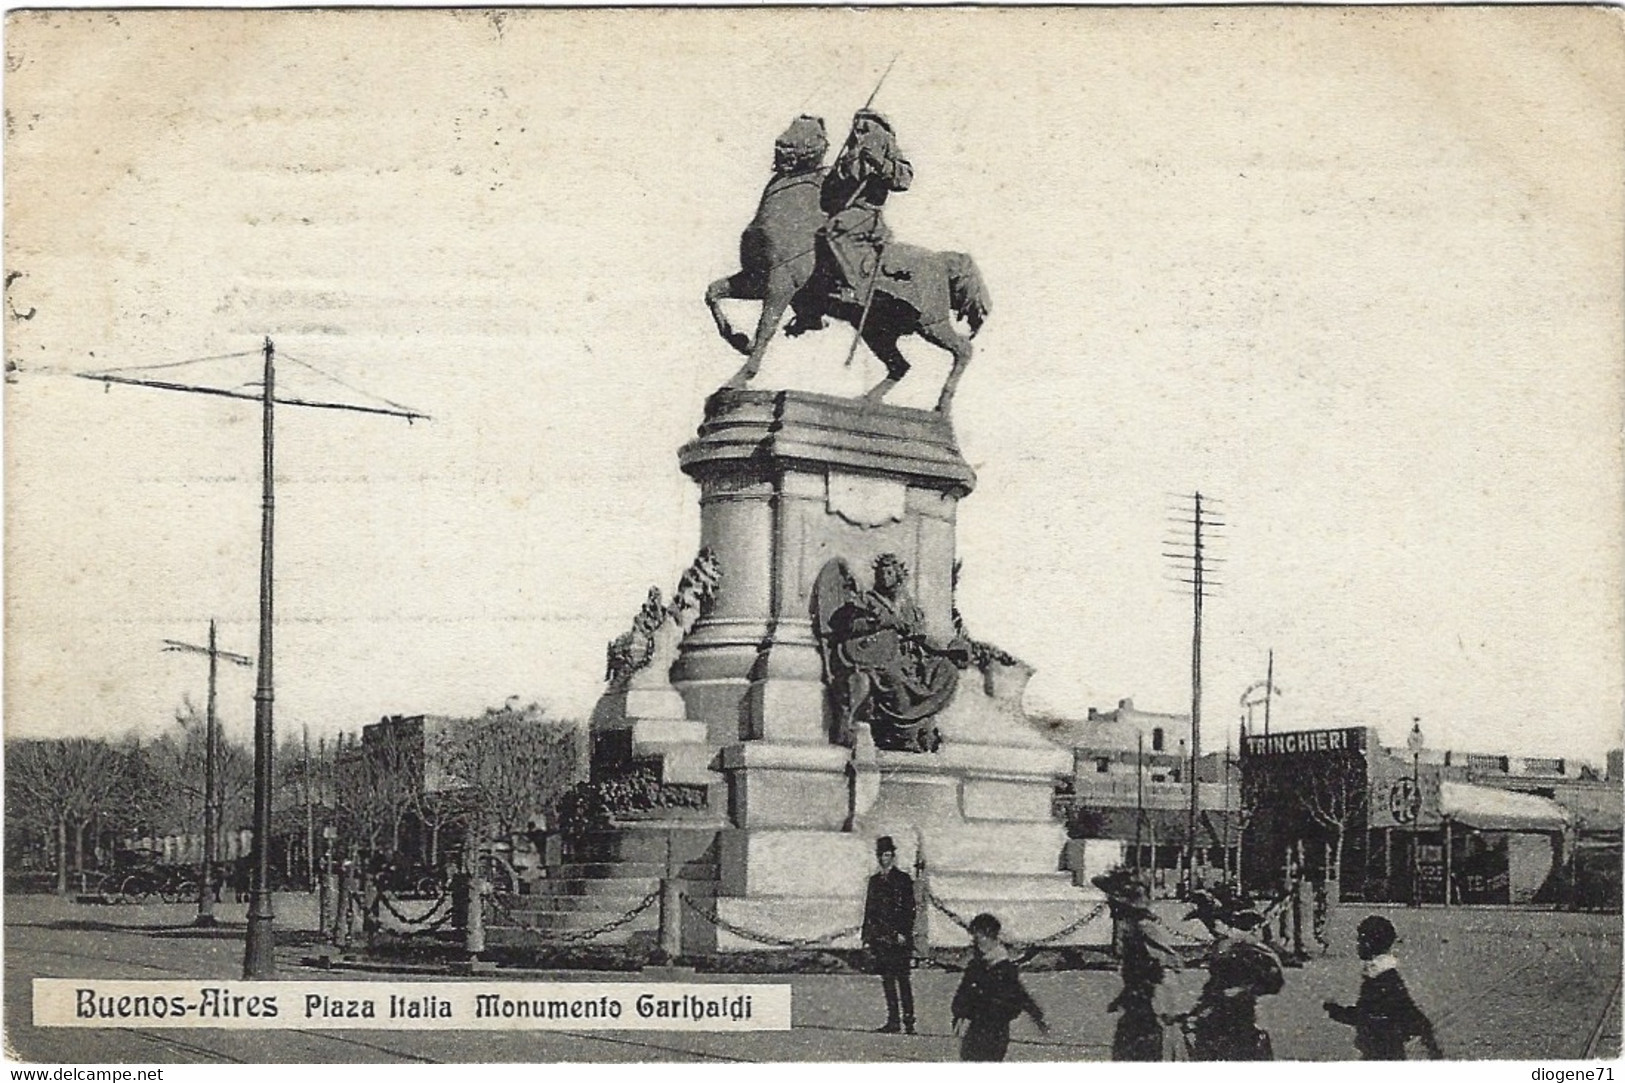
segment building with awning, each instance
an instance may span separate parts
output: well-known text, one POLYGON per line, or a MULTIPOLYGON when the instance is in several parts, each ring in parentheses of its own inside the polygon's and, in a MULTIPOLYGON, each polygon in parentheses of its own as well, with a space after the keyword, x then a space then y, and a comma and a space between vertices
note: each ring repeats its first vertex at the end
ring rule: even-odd
POLYGON ((1609 823, 1622 804, 1618 784, 1604 782, 1587 766, 1559 759, 1466 753, 1426 748, 1418 725, 1407 748, 1383 748, 1374 729, 1361 726, 1247 737, 1243 742, 1244 807, 1248 810, 1249 878, 1266 883, 1277 881, 1289 865, 1316 879, 1337 879, 1342 897, 1370 901, 1453 903, 1576 903, 1575 863, 1584 839, 1609 823))
POLYGON ((1534 901, 1559 871, 1570 848, 1572 816, 1557 801, 1531 794, 1445 780, 1440 783, 1440 890, 1448 885, 1449 901, 1465 903, 1521 903, 1534 901))
POLYGON ((1442 818, 1479 831, 1567 833, 1571 824, 1570 814, 1554 800, 1535 795, 1459 782, 1442 781, 1440 785, 1440 809, 1442 818))

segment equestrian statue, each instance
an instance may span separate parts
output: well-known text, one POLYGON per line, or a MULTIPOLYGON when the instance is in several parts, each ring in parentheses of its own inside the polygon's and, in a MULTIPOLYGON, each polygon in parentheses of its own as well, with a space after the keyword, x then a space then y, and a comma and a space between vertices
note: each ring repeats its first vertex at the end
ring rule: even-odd
POLYGON ((936 252, 893 241, 881 213, 889 194, 907 190, 913 179, 913 168, 898 150, 894 129, 884 116, 866 107, 854 115, 850 134, 831 168, 822 164, 829 144, 822 118, 799 115, 775 142, 774 174, 764 190, 756 215, 740 238, 740 271, 710 284, 705 298, 720 335, 748 359, 725 386, 742 389, 758 373, 764 352, 788 309, 793 314, 785 333, 795 335, 825 328, 830 317, 848 322, 886 367, 886 377, 863 396, 880 402, 911 367, 896 345, 900 338, 913 333, 953 354, 953 364, 937 402, 936 411, 946 413, 972 352, 971 342, 990 312, 990 299, 973 259, 962 252, 936 252), (734 329, 718 303, 725 299, 758 300, 763 304, 753 337, 734 329), (963 319, 970 333, 961 335, 952 317, 963 319))

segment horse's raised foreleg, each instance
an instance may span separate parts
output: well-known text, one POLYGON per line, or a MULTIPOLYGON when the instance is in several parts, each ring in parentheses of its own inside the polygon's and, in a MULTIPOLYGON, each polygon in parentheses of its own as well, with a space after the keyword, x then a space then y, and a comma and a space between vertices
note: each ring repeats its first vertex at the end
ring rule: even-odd
POLYGON ((958 383, 973 353, 973 347, 970 341, 956 330, 947 319, 920 326, 917 332, 925 340, 952 353, 954 360, 936 405, 936 412, 947 413, 954 397, 958 383))
POLYGON ((775 271, 770 277, 763 298, 761 312, 753 339, 749 344, 747 361, 725 386, 736 389, 744 387, 758 374, 766 347, 775 335, 794 294, 796 285, 792 276, 775 271))
POLYGON ((754 299, 746 273, 742 271, 734 275, 716 280, 706 289, 705 300, 720 336, 739 352, 748 355, 751 351, 751 342, 745 335, 734 328, 719 304, 722 299, 754 299))

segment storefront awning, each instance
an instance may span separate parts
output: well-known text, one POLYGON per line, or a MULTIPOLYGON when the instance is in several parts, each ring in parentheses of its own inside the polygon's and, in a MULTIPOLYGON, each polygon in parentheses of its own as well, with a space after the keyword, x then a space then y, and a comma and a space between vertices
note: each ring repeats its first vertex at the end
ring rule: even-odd
POLYGON ((1569 814, 1554 801, 1540 796, 1444 780, 1441 784, 1440 804, 1443 815, 1455 822, 1478 830, 1561 832, 1569 827, 1569 814))

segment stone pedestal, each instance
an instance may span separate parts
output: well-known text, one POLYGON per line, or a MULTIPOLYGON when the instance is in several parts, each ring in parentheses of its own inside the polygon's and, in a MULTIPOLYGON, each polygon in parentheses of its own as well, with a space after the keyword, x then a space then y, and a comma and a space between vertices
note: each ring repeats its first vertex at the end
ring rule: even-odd
MULTIPOLYGON (((628 756, 658 756, 666 779, 687 782, 706 776, 721 825, 716 840, 715 927, 685 926, 685 942, 718 951, 763 950, 800 940, 838 948, 855 947, 875 837, 888 834, 897 842, 899 867, 924 874, 923 888, 941 905, 924 904, 923 930, 931 946, 962 946, 968 939, 942 908, 966 919, 983 909, 998 914, 1012 940, 1042 940, 1093 911, 1099 892, 1075 885, 1065 862, 1066 838, 1050 807, 1055 782, 1072 770, 1071 755, 1028 726, 1020 706, 1030 668, 989 660, 962 673, 953 701, 936 718, 943 745, 936 753, 877 751, 862 726, 854 750, 831 743, 833 724, 814 627, 813 590, 822 569, 838 557, 866 584, 875 557, 893 552, 909 567, 908 585, 931 636, 946 641, 955 635, 952 594, 956 505, 976 481, 942 415, 801 392, 722 391, 710 399, 697 438, 681 449, 680 466, 701 486, 701 546, 716 557, 722 577, 703 614, 674 648, 632 679, 621 702, 606 696, 604 733, 620 734, 628 756)), ((1103 914, 1056 943, 1106 943, 1111 923, 1103 914)))
POLYGON ((934 635, 950 636, 955 504, 974 486, 974 473, 958 452, 950 425, 942 415, 801 392, 722 391, 711 397, 698 437, 682 449, 679 462, 701 488, 701 543, 718 557, 724 576, 708 611, 685 639, 671 677, 687 703, 689 717, 706 721, 713 745, 755 740, 794 744, 828 744, 830 727, 822 681, 823 665, 813 634, 810 592, 823 565, 837 556, 864 572, 879 554, 893 551, 910 566, 912 590, 934 635))

